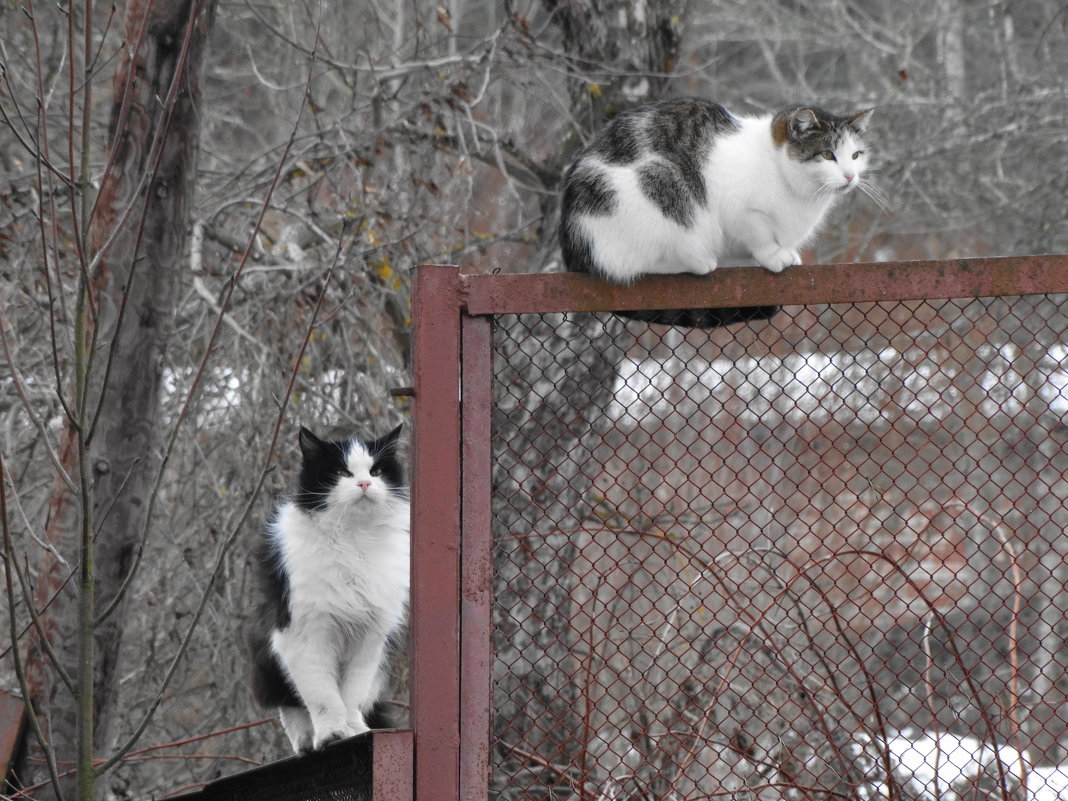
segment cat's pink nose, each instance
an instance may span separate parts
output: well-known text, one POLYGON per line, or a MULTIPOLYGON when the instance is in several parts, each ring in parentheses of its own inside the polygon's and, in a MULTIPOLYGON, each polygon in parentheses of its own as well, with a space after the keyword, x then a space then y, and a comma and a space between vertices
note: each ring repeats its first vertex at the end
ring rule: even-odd
POLYGON ((358 486, 365 492, 370 488, 371 482, 366 480, 362 480, 357 482, 358 486))
POLYGON ((846 174, 845 177, 847 183, 851 183, 854 179, 855 175, 850 174, 846 174))

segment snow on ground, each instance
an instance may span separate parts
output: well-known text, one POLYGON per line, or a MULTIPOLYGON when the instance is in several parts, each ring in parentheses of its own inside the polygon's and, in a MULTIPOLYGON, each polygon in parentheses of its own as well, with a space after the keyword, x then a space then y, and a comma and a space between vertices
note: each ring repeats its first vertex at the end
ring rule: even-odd
POLYGON ((916 740, 901 735, 889 739, 887 745, 894 762, 900 766, 902 772, 920 785, 924 793, 934 798, 954 785, 975 780, 984 771, 995 777, 999 775, 997 762, 1001 762, 1001 769, 1006 777, 1011 777, 1019 783, 1026 768, 1021 753, 1015 749, 1004 745, 994 747, 975 738, 947 733, 926 733, 916 740))
POLYGON ((969 787, 982 776, 996 788, 1002 785, 1002 777, 1010 789, 1026 784, 1028 801, 1068 801, 1068 765, 1033 767, 1029 765, 1026 756, 1016 749, 1006 745, 995 747, 976 738, 945 733, 926 733, 917 738, 901 735, 889 738, 887 746, 899 780, 911 782, 909 789, 923 797, 943 801, 961 798, 960 789, 969 787))
POLYGON ((1028 776, 1028 796, 1037 801, 1068 801, 1068 765, 1058 765, 1056 766, 1037 767, 1031 769, 1028 776))

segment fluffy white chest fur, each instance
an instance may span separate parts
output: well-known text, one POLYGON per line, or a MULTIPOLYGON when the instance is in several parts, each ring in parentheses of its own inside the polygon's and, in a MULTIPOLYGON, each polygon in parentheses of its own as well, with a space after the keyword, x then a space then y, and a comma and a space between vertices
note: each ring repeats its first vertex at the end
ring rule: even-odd
POLYGON ((409 545, 407 508, 395 512, 381 520, 361 520, 365 515, 331 509, 310 514, 289 503, 282 508, 271 532, 283 556, 290 583, 291 628, 320 627, 330 620, 339 630, 339 636, 346 630, 376 629, 387 635, 403 622, 409 591, 409 545))

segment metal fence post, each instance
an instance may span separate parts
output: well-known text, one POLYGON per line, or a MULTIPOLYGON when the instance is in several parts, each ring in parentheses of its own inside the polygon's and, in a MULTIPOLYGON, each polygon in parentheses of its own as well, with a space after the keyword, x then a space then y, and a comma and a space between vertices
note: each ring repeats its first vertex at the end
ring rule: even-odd
POLYGON ((412 461, 412 719, 415 732, 415 798, 424 801, 455 801, 459 796, 459 613, 460 473, 460 286, 456 267, 421 266, 416 269, 413 296, 413 366, 415 393, 412 461))

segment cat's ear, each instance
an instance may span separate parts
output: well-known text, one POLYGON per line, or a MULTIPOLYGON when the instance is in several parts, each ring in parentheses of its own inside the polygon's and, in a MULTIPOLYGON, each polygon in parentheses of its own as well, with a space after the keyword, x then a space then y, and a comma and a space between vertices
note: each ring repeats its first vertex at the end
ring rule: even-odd
POLYGON ((311 459, 322 453, 326 443, 315 435, 312 431, 302 426, 299 435, 299 442, 302 454, 305 459, 311 459))
POLYGON ((794 111, 790 114, 788 122, 791 138, 796 139, 804 138, 810 131, 819 126, 819 121, 815 111, 809 108, 802 108, 794 111))
POLYGON ((858 133, 863 133, 868 127, 874 108, 869 108, 854 114, 847 118, 846 122, 852 129, 858 133))
POLYGON ((390 451, 394 449, 403 428, 403 422, 391 431, 377 440, 378 451, 390 451))

